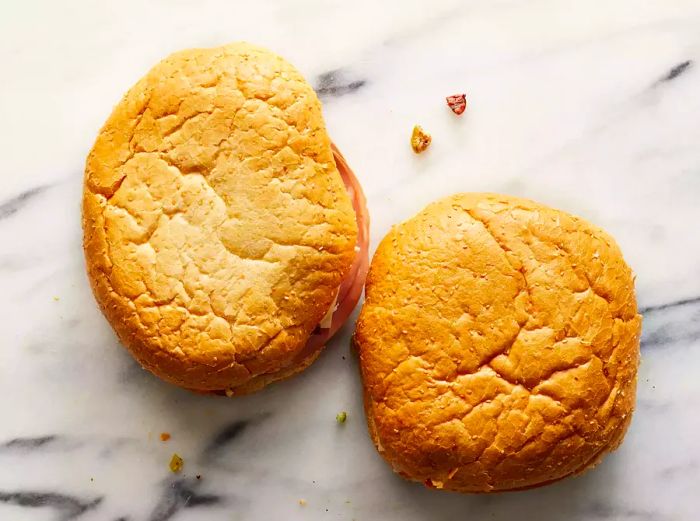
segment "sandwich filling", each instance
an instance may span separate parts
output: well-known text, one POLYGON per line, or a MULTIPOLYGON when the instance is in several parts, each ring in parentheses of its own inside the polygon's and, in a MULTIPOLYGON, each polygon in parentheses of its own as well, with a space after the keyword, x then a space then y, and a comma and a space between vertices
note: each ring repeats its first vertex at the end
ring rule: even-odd
POLYGON ((368 257, 369 235, 369 218, 364 195, 357 179, 336 147, 332 145, 337 168, 340 174, 353 205, 358 227, 357 243, 355 247, 356 254, 352 265, 339 287, 338 292, 328 311, 310 337, 305 347, 299 355, 300 359, 307 356, 312 352, 324 346, 327 342, 344 324, 356 306, 362 292, 369 265, 368 257))

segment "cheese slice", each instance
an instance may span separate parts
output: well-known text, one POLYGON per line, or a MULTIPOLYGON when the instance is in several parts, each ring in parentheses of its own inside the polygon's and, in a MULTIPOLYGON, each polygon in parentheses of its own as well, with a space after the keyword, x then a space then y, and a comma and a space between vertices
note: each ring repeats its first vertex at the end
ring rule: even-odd
POLYGON ((331 329, 333 315, 337 308, 337 303, 340 287, 336 292, 335 296, 326 314, 319 323, 319 327, 322 329, 331 329))

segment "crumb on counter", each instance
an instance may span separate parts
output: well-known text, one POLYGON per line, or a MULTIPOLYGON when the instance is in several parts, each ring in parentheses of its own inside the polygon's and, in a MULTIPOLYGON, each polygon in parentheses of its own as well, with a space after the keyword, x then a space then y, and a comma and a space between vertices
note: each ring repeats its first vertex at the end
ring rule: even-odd
POLYGON ((197 474, 196 477, 197 480, 200 480, 201 479, 201 475, 199 474, 197 474))
POLYGON ((347 418, 347 412, 345 411, 341 411, 336 415, 336 419, 337 423, 342 424, 346 422, 347 418))
POLYGON ((298 502, 300 506, 306 506, 307 502, 305 499, 299 499, 298 502))
POLYGON ((171 437, 170 433, 166 432, 162 432, 160 435, 160 440, 164 442, 168 441, 171 437))
POLYGON ((54 295, 53 300, 57 302, 60 301, 60 297, 56 296, 55 297, 54 295))
POLYGON ((431 143, 432 140, 431 135, 424 131, 422 127, 418 125, 415 125, 412 132, 411 141, 411 146, 414 152, 418 154, 426 150, 431 143))
POLYGON ((176 473, 180 472, 184 465, 184 460, 176 453, 174 453, 170 461, 169 466, 171 472, 176 473))
POLYGON ((466 94, 457 94, 455 95, 447 96, 446 98, 447 104, 452 111, 457 115, 461 115, 465 111, 466 107, 466 94))

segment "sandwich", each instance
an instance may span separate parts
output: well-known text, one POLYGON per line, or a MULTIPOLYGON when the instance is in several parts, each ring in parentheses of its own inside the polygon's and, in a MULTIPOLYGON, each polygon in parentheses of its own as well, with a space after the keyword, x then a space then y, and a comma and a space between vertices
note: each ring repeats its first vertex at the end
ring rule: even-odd
POLYGON ((269 51, 243 42, 220 47, 180 51, 162 60, 127 92, 101 129, 86 161, 82 207, 86 269, 97 302, 120 340, 142 366, 164 380, 193 391, 234 395, 248 393, 301 371, 311 363, 348 318, 360 297, 367 269, 368 215, 362 190, 350 168, 327 134, 319 101, 312 87, 289 62, 269 51))

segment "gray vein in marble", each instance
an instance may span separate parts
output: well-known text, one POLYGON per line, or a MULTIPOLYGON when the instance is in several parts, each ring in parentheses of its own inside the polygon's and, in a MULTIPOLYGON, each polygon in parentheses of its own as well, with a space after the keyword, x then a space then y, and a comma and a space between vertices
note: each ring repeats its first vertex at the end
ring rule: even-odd
POLYGON ((137 440, 133 438, 123 437, 118 437, 111 440, 110 442, 99 449, 98 456, 102 458, 109 458, 127 448, 137 448, 141 446, 141 443, 137 440))
POLYGON ((42 452, 64 452, 77 449, 85 445, 82 441, 51 434, 50 435, 34 436, 24 436, 13 438, 3 443, 0 443, 0 455, 5 454, 22 454, 42 452))
POLYGON ((692 342, 700 339, 700 298, 691 298, 677 301, 662 305, 645 308, 641 310, 645 317, 641 345, 642 349, 655 348, 666 348, 678 342, 692 342))
POLYGON ((57 437, 54 435, 46 435, 48 436, 14 438, 0 445, 0 450, 4 449, 21 450, 29 450, 38 448, 51 443, 55 441, 57 437))
POLYGON ((639 312, 640 314, 644 315, 658 311, 689 305, 696 304, 700 303, 700 297, 692 297, 694 298, 683 299, 663 304, 645 307, 640 309, 639 312))
POLYGON ((659 475, 665 479, 671 479, 676 478, 685 474, 689 472, 693 472, 700 468, 700 463, 694 459, 690 459, 682 464, 670 466, 660 470, 659 475))
POLYGON ((50 185, 41 185, 27 190, 12 198, 0 203, 0 219, 4 219, 14 214, 18 211, 32 199, 52 186, 50 185))
POLYGON ((315 89, 318 96, 323 99, 341 96, 355 92, 366 85, 367 81, 363 79, 347 80, 345 71, 341 69, 336 69, 322 74, 318 77, 315 89))
POLYGON ((48 507, 57 511, 59 515, 58 519, 61 521, 68 521, 76 518, 99 505, 103 499, 102 497, 86 500, 73 496, 50 492, 23 491, 11 492, 0 491, 0 502, 5 503, 12 504, 23 507, 34 508, 48 507))
POLYGON ((218 451, 235 439, 241 436, 250 426, 258 423, 269 416, 268 414, 262 414, 255 418, 247 420, 238 420, 223 427, 214 438, 207 446, 204 450, 204 456, 205 460, 209 460, 213 458, 218 451))
POLYGON ((671 81, 678 77, 689 69, 693 64, 693 60, 687 60, 678 64, 673 67, 662 77, 654 84, 656 85, 671 81))
POLYGON ((649 520, 658 521, 664 518, 655 513, 648 511, 621 507, 617 505, 613 505, 600 502, 594 502, 585 508, 584 512, 591 518, 602 519, 616 519, 649 520))
POLYGON ((198 494, 196 491, 200 484, 199 480, 187 479, 180 479, 175 481, 168 483, 160 500, 149 517, 149 521, 167 521, 177 514, 181 509, 202 506, 214 505, 221 502, 222 498, 218 496, 210 494, 198 494))

